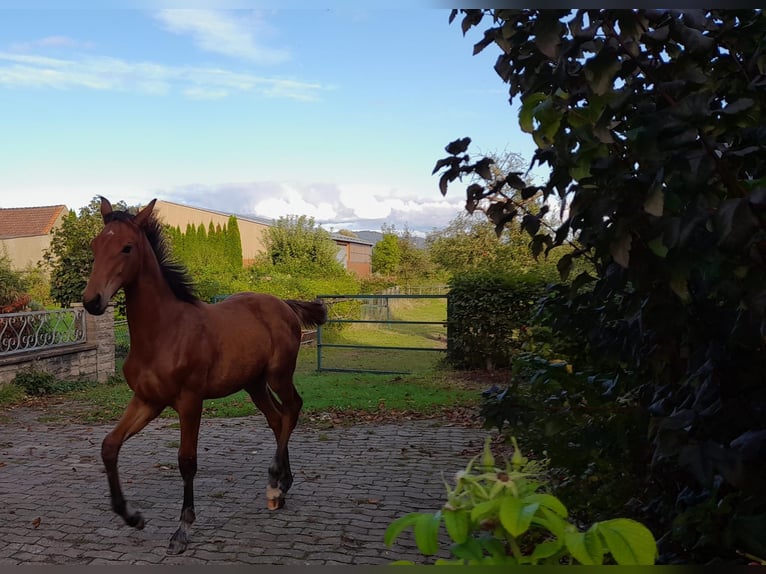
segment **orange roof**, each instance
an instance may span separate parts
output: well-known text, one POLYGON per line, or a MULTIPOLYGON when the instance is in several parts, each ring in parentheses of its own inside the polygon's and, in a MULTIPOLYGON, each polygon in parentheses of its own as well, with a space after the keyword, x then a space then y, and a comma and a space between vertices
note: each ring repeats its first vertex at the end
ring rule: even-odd
POLYGON ((67 209, 65 205, 17 208, 0 208, 0 239, 5 239, 43 235, 50 233, 56 221, 62 212, 66 213, 67 209))

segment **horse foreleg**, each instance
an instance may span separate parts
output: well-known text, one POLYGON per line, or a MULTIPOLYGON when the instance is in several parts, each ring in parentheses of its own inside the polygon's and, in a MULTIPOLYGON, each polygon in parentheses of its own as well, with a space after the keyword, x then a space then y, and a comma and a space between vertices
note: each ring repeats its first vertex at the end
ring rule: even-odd
POLYGON ((102 443, 102 458, 106 471, 110 491, 111 505, 114 512, 121 516, 128 525, 140 529, 144 527, 144 520, 140 512, 134 511, 130 508, 124 497, 120 483, 118 469, 118 456, 123 443, 141 430, 162 411, 162 408, 150 404, 134 396, 129 403, 117 425, 104 439, 102 443))
POLYGON ((181 437, 178 455, 179 470, 183 480, 184 488, 184 494, 179 527, 171 538, 167 551, 168 554, 180 554, 186 550, 189 540, 190 529, 196 518, 194 507, 194 491, 193 484, 197 469, 197 449, 202 407, 202 401, 195 398, 184 401, 177 408, 179 415, 181 431, 181 437))

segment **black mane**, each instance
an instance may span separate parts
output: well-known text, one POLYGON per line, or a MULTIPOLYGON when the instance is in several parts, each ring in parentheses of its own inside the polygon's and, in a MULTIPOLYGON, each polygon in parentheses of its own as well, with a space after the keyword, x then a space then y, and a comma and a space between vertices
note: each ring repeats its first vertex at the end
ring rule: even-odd
MULTIPOLYGON (((186 302, 195 302, 199 300, 194 291, 195 286, 187 268, 174 258, 166 237, 162 223, 151 213, 143 229, 157 259, 163 276, 177 299, 186 302)), ((112 221, 133 221, 134 215, 124 211, 113 211, 104 217, 104 222, 108 223, 112 221)))

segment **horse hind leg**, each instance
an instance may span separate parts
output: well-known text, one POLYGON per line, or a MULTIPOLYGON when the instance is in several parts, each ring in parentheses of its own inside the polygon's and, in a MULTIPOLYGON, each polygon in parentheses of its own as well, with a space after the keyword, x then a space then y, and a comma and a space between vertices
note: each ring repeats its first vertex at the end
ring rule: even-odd
POLYGON ((277 448, 273 461, 269 468, 269 480, 266 491, 267 507, 272 511, 283 507, 285 502, 285 495, 294 481, 290 466, 287 444, 290 435, 297 421, 297 416, 302 404, 302 400, 292 384, 292 376, 287 380, 294 393, 285 392, 285 385, 274 384, 281 379, 271 376, 270 380, 272 384, 267 386, 265 378, 261 378, 247 389, 254 403, 264 414, 275 436, 277 443, 277 448), (278 389, 277 396, 280 402, 276 402, 269 387, 273 385, 278 389))
POLYGON ((278 504, 275 508, 283 507, 285 495, 293 483, 293 476, 290 465, 288 443, 291 435, 297 423, 303 402, 293 383, 293 368, 270 373, 269 378, 269 387, 273 390, 280 402, 281 426, 277 441, 277 448, 273 465, 269 468, 271 493, 269 508, 273 509, 271 500, 276 499, 278 504))

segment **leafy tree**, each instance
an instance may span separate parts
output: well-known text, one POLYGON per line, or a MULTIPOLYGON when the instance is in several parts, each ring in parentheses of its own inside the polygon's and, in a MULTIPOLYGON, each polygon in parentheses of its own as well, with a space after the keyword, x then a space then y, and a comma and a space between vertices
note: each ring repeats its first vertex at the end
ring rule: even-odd
POLYGON ((384 226, 382 239, 376 243, 372 251, 371 260, 372 272, 390 276, 395 274, 398 270, 401 259, 401 248, 398 237, 392 227, 388 228, 384 226))
POLYGON ((421 277, 427 277, 432 274, 433 269, 433 265, 428 253, 425 249, 418 247, 414 236, 407 226, 404 231, 398 235, 397 240, 399 244, 399 250, 400 256, 397 274, 403 281, 409 281, 421 277))
POLYGON ((26 293, 29 285, 25 279, 24 274, 13 269, 10 258, 7 254, 4 249, 0 249, 0 308, 9 308, 7 312, 15 311, 18 303, 21 303, 22 298, 26 293))
POLYGON ((228 263, 232 270, 236 270, 241 269, 243 264, 243 256, 240 233, 237 218, 231 214, 228 220, 227 224, 223 231, 224 257, 228 263))
POLYGON ((316 225, 314 219, 306 216, 290 216, 280 218, 267 232, 265 238, 267 264, 288 272, 313 275, 317 277, 325 277, 335 275, 342 275, 346 272, 343 266, 337 258, 337 246, 330 236, 329 232, 316 225))
POLYGON ((535 259, 529 249, 529 237, 516 222, 507 223, 498 235, 493 224, 485 218, 481 218, 476 214, 461 213, 443 229, 431 232, 425 239, 429 255, 434 263, 449 272, 452 276, 483 270, 502 269, 505 273, 516 274, 536 273, 542 277, 549 277, 552 281, 556 276, 555 261, 557 257, 535 259))
POLYGON ((520 101, 519 127, 533 137, 537 147, 532 162, 551 168, 544 185, 528 185, 517 172, 493 178, 491 158, 470 159, 468 137, 448 144, 448 156, 436 163, 441 193, 458 178, 473 177, 466 190, 468 211, 481 207, 497 227, 517 219, 531 238, 533 250, 542 254, 571 241, 575 247, 557 262, 562 277, 567 277, 576 259, 589 258, 594 273, 581 273, 547 302, 555 331, 577 360, 627 375, 636 383, 625 392, 639 398, 642 407, 651 417, 653 490, 644 502, 656 528, 666 535, 659 540, 664 559, 700 562, 716 559, 737 560, 737 551, 766 556, 766 496, 760 486, 766 478, 766 418, 764 334, 766 330, 766 53, 766 15, 760 10, 510 10, 462 10, 463 33, 489 18, 491 23, 474 47, 475 54, 493 44, 501 50, 494 68, 509 88, 510 99, 520 101), (540 194, 545 204, 535 213, 502 188, 517 189, 522 199, 540 194), (554 200, 560 209, 561 223, 550 228, 543 217, 554 200))
MULTIPOLYGON (((103 229, 103 221, 100 211, 100 198, 95 196, 87 206, 80 208, 79 213, 72 210, 63 218, 62 225, 53 231, 50 248, 44 252, 43 259, 50 270, 52 299, 64 308, 69 307, 71 303, 81 301, 83 291, 87 283, 93 263, 93 256, 90 247, 91 240, 103 229)), ((115 209, 128 210, 128 206, 123 201, 114 203, 115 209)), ((122 296, 117 300, 122 302, 122 296)))

